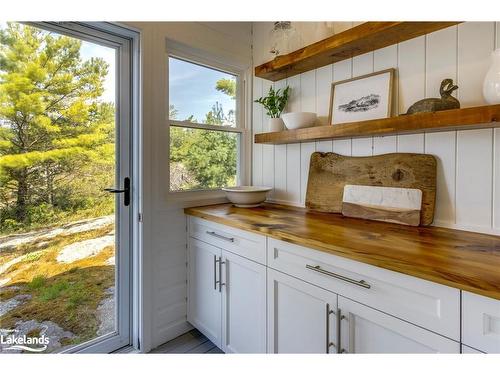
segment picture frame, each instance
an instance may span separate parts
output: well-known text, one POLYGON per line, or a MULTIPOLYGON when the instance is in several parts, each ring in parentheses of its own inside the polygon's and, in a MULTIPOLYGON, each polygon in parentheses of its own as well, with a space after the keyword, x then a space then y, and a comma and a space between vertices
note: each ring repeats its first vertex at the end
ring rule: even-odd
POLYGON ((393 105, 393 90, 395 71, 394 67, 372 73, 332 83, 330 100, 328 124, 331 125, 353 122, 372 120, 391 117, 393 105))

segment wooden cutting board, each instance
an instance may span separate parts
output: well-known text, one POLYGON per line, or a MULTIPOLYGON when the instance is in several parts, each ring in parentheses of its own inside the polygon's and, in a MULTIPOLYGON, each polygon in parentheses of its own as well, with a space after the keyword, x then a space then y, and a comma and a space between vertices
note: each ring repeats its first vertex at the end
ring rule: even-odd
POLYGON ((347 185, 344 187, 342 211, 343 216, 396 223, 405 225, 418 226, 420 223, 420 218, 422 198, 422 192, 418 189, 356 185, 347 185))
POLYGON ((306 200, 306 207, 312 210, 323 212, 341 213, 344 187, 346 185, 361 185, 395 187, 418 189, 422 190, 422 203, 420 219, 420 225, 429 225, 433 222, 436 191, 436 159, 431 155, 408 153, 395 153, 363 157, 354 157, 344 156, 334 153, 326 153, 316 152, 311 155, 306 200))

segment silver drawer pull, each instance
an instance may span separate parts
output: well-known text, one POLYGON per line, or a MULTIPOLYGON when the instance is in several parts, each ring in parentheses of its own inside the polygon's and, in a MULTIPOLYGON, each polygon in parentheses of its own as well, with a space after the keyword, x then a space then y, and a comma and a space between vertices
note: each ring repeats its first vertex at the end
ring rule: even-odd
POLYGON ((215 233, 217 232, 211 231, 206 231, 206 233, 214 237, 230 242, 234 242, 235 239, 233 238, 228 237, 215 233))
POLYGON ((332 277, 351 283, 364 288, 369 289, 371 288, 370 284, 363 280, 355 280, 335 273, 325 270, 321 269, 320 266, 313 266, 306 264, 306 268, 329 276, 332 277))

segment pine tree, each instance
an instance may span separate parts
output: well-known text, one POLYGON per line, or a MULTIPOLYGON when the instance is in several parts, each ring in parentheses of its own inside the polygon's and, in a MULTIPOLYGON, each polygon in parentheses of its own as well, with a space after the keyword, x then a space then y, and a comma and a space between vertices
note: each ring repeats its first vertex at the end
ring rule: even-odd
POLYGON ((83 62, 80 56, 81 41, 73 38, 54 34, 36 28, 15 23, 8 23, 7 27, 0 31, 0 207, 2 213, 1 222, 8 217, 24 224, 28 221, 28 212, 31 207, 42 202, 54 206, 61 204, 61 197, 69 195, 63 184, 80 173, 89 172, 90 164, 112 166, 114 156, 114 105, 100 102, 99 98, 104 91, 103 84, 109 68, 103 59, 97 57, 83 62))

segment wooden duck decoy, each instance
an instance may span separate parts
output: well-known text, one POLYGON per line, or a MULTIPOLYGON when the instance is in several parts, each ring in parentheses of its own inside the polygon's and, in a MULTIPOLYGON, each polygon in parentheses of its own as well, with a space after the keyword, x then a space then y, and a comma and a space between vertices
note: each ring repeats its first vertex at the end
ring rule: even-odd
POLYGON ((452 109, 456 109, 460 108, 460 102, 456 98, 451 95, 452 92, 458 89, 458 86, 453 84, 453 79, 445 79, 441 82, 440 91, 441 98, 428 98, 418 101, 410 106, 406 114, 412 114, 424 112, 432 112, 452 109))

